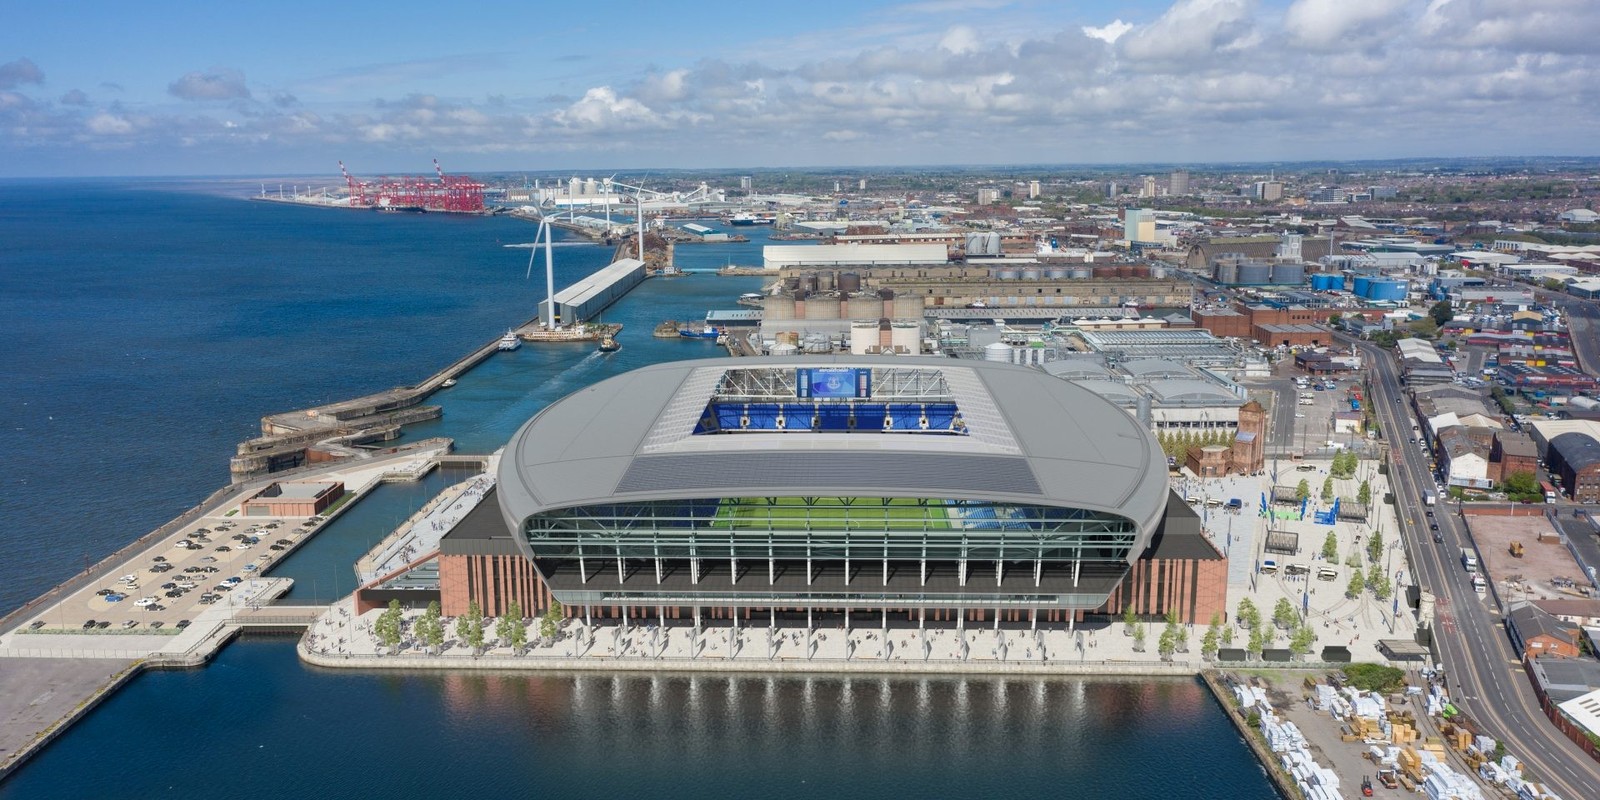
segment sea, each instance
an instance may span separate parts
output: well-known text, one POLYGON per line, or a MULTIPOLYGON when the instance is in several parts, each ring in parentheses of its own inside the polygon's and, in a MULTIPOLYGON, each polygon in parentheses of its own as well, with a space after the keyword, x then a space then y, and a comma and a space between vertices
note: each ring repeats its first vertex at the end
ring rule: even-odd
MULTIPOLYGON (((0 785, 0 799, 64 797, 440 797, 494 791, 555 798, 1121 797, 1275 797, 1275 792, 1215 701, 1194 680, 1149 680, 469 674, 330 671, 301 664, 289 636, 238 639, 203 669, 141 674, 0 785)), ((227 461, 236 443, 257 433, 261 416, 413 383, 532 316, 544 292, 542 254, 504 245, 532 242, 535 226, 513 218, 381 214, 251 201, 258 182, 219 180, 0 181, 0 373, 10 385, 1 394, 0 611, 8 611, 204 499, 228 480, 227 461)), ((710 341, 654 340, 650 330, 663 319, 696 320, 760 286, 760 279, 694 275, 647 281, 602 316, 623 326, 620 352, 604 356, 585 344, 533 345, 495 356, 434 397, 445 416, 408 429, 405 437, 451 436, 460 452, 490 453, 545 404, 605 377, 657 361, 722 355, 710 341)), ((295 579, 294 601, 330 600, 354 588, 353 559, 464 472, 440 471, 415 484, 386 484, 272 571, 295 579)), ((758 263, 768 230, 756 227, 748 244, 680 245, 676 262, 689 271, 758 263)), ((557 233, 556 288, 609 263, 611 250, 557 233)))

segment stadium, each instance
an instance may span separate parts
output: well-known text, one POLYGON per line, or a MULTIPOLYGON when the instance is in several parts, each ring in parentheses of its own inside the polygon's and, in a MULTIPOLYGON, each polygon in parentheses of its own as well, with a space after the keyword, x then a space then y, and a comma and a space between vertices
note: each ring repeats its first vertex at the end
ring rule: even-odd
POLYGON ((1204 620, 1224 605, 1226 563, 1201 534, 1198 518, 1168 488, 1165 459, 1153 438, 1132 416, 1096 395, 1037 370, 996 363, 933 358, 826 356, 697 360, 648 366, 592 385, 553 403, 517 430, 501 457, 494 495, 441 542, 438 583, 447 614, 475 601, 491 615, 514 601, 530 613, 557 599, 571 614, 600 618, 806 620, 808 624, 882 619, 1069 622, 1091 612, 1118 613, 1130 603, 1141 614, 1204 620))

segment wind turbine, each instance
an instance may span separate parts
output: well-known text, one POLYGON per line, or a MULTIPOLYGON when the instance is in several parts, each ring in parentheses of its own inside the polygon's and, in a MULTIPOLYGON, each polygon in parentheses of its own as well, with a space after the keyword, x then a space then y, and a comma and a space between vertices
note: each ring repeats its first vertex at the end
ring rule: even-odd
POLYGON ((530 258, 525 279, 531 279, 531 271, 538 252, 540 240, 543 239, 545 258, 547 293, 545 306, 544 323, 547 330, 555 330, 554 282, 553 273, 553 233, 549 215, 541 211, 540 222, 533 247, 530 251, 530 258))

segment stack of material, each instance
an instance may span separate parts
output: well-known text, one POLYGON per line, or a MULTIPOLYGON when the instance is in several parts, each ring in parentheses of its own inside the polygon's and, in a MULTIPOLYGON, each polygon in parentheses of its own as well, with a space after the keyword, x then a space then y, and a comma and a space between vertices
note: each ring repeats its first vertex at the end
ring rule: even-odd
POLYGON ((1498 745, 1497 740, 1490 736, 1478 735, 1473 742, 1480 752, 1487 755, 1493 753, 1498 745))
POLYGON ((1485 761, 1478 766, 1478 773, 1481 778, 1491 783, 1506 784, 1511 776, 1508 776, 1498 765, 1491 761, 1485 761))
POLYGON ((1449 702, 1447 694, 1441 686, 1435 684, 1431 686, 1426 702, 1426 713, 1431 716, 1437 716, 1443 713, 1444 707, 1449 702))
POLYGON ((1278 755, 1283 768, 1293 779, 1307 800, 1340 800, 1338 775, 1331 770, 1318 764, 1311 754, 1305 739, 1294 723, 1282 720, 1265 704, 1264 699, 1260 717, 1260 728, 1270 750, 1278 755))
POLYGON ((1399 758, 1402 751, 1400 747, 1396 746, 1381 747, 1374 745, 1369 747, 1367 758, 1381 767, 1398 767, 1399 758))
POLYGON ((1374 719, 1379 719, 1383 717, 1385 712, 1385 702, 1383 697, 1376 693, 1363 693, 1348 689, 1351 704, 1353 708, 1353 712, 1356 716, 1374 719))
POLYGON ((1306 745, 1306 740, 1295 724, 1289 721, 1279 721, 1276 716, 1270 713, 1264 713, 1261 718, 1260 728, 1270 750, 1275 753, 1283 753, 1295 750, 1303 750, 1306 745))
POLYGON ((1521 782, 1520 786, 1516 789, 1519 800, 1561 800, 1558 796, 1541 784, 1530 782, 1521 782))
POLYGON ((1284 753, 1280 757, 1281 763, 1308 800, 1335 800, 1339 798, 1339 778, 1334 771, 1316 763, 1307 749, 1303 748, 1284 753))
POLYGON ((1350 706, 1333 686, 1324 683, 1316 685, 1315 689, 1316 695, 1313 702, 1316 708, 1327 711, 1335 718, 1343 719, 1350 714, 1350 706))
POLYGON ((1263 710, 1270 710, 1270 705, 1267 700, 1265 691, 1261 688, 1235 684, 1233 688, 1236 698, 1242 708, 1247 711, 1253 707, 1263 710))
MULTIPOLYGON (((1508 753, 1501 758, 1500 763, 1500 767, 1509 774, 1521 776, 1523 769, 1523 765, 1516 757, 1508 753)), ((1493 752, 1493 747, 1488 752, 1493 752)))
POLYGON ((1429 775, 1422 783, 1423 790, 1430 800, 1484 800, 1484 796, 1475 782, 1469 777, 1451 770, 1446 764, 1440 762, 1434 764, 1429 775))
POLYGON ((1398 745, 1411 743, 1418 740, 1419 735, 1415 728, 1409 724, 1404 722, 1391 722, 1388 734, 1389 741, 1398 745))

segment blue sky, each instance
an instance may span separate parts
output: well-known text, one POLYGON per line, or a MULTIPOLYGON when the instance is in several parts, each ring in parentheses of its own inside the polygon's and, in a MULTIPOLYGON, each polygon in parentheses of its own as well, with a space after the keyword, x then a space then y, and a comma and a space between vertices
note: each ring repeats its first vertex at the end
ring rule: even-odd
POLYGON ((424 170, 434 156, 454 170, 488 170, 1151 161, 1181 162, 1458 155, 1592 155, 1600 106, 1600 3, 1586 0, 1156 0, 1148 2, 1067 2, 987 0, 701 4, 655 2, 444 4, 392 0, 380 3, 145 3, 81 2, 14 4, 0 16, 0 176, 328 173, 340 158, 362 173, 424 170))

